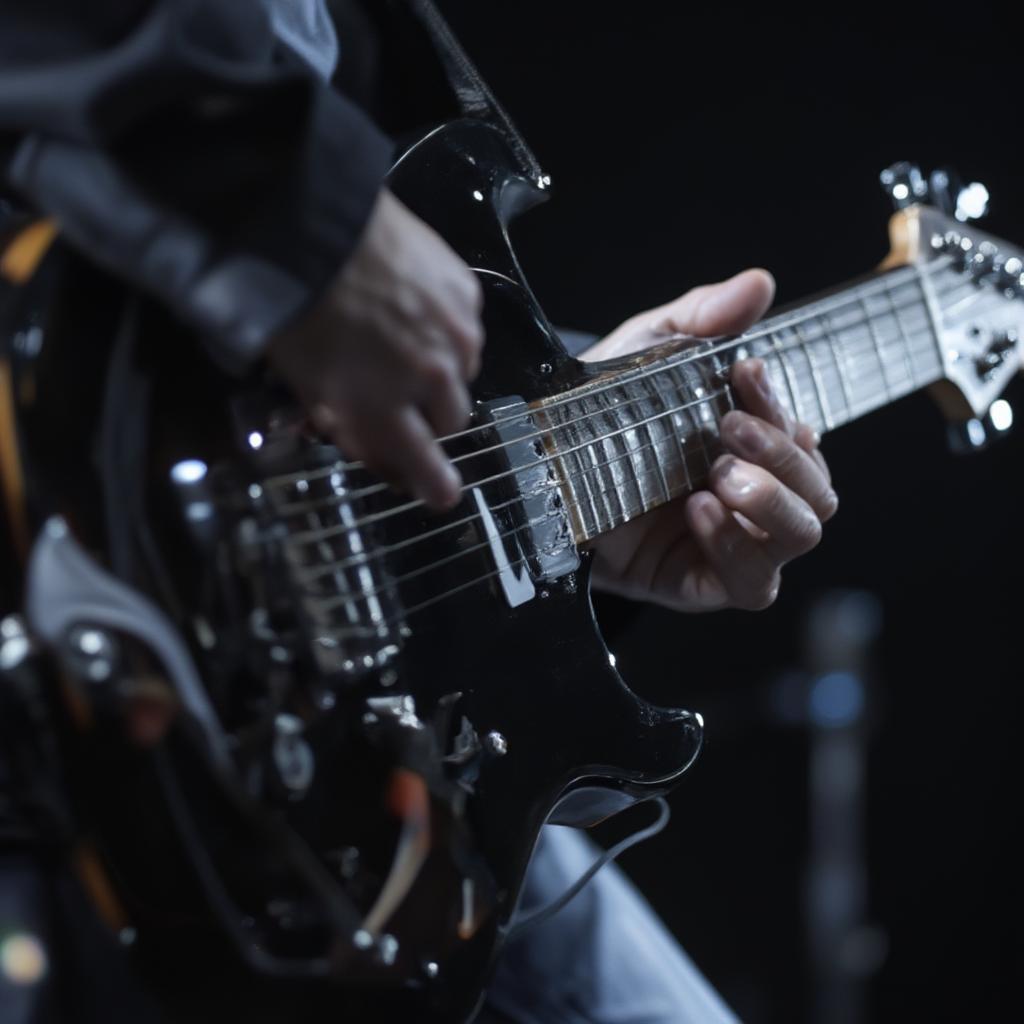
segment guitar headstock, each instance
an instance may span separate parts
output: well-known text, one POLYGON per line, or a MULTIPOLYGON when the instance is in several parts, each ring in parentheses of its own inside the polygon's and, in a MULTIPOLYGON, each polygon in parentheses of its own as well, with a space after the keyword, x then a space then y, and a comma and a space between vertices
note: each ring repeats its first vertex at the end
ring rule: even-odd
POLYGON ((882 267, 915 266, 932 315, 945 378, 954 388, 940 388, 936 394, 948 415, 955 419, 984 418, 1017 372, 1024 366, 1024 250, 978 229, 973 222, 987 211, 988 191, 977 182, 961 187, 948 172, 935 171, 926 180, 915 166, 901 162, 882 172, 881 180, 897 209, 890 222, 891 252, 882 267))

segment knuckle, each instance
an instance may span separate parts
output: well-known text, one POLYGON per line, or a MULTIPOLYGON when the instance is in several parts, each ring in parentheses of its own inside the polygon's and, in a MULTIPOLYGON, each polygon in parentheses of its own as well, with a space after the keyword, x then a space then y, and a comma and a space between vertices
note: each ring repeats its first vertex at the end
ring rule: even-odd
POLYGON ((468 271, 465 278, 465 290, 469 301, 473 309, 478 312, 483 308, 484 296, 483 289, 479 280, 475 273, 468 271))
POLYGON ((418 321, 423 316, 423 304, 421 296, 415 288, 405 287, 397 289, 394 298, 395 308, 402 318, 410 322, 418 321))
POLYGON ((828 521, 835 515, 839 507, 839 501, 838 496, 833 489, 827 488, 820 502, 821 510, 821 514, 820 518, 822 522, 828 521))
POLYGON ((795 546, 800 553, 805 553, 811 550, 820 543, 822 536, 822 525, 818 518, 811 511, 800 516, 798 521, 794 526, 794 533, 795 546))
POLYGON ((425 389, 430 393, 436 393, 448 391, 455 383, 455 376, 450 361, 446 358, 435 356, 431 356, 423 359, 418 370, 418 375, 425 389))
POLYGON ((761 595, 760 607, 757 610, 762 610, 767 608, 774 604, 777 600, 780 588, 780 581, 777 575, 769 583, 764 589, 761 595))
POLYGON ((777 599, 780 587, 779 573, 774 573, 771 577, 752 586, 744 596, 741 602, 737 602, 738 606, 744 610, 753 611, 762 611, 773 605, 777 599))
POLYGON ((783 443, 773 444, 769 452, 774 470, 778 473, 784 475, 790 474, 797 469, 801 461, 801 453, 797 446, 791 440, 783 443))

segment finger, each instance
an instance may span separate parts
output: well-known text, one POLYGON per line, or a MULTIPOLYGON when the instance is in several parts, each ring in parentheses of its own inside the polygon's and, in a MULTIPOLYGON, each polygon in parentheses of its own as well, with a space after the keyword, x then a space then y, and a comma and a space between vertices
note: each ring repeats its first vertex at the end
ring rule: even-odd
POLYGON ((832 517, 838 508, 838 499, 830 484, 827 472, 797 443, 776 427, 745 412, 734 411, 727 414, 721 421, 721 438, 727 450, 764 469, 807 503, 822 522, 832 517))
POLYGON ((384 415, 365 414, 357 417, 352 430, 364 451, 364 461, 367 467, 423 501, 430 508, 444 510, 455 506, 461 494, 461 477, 438 442, 422 414, 412 406, 403 406, 384 415))
POLYGON ((831 483, 831 472, 826 460, 819 449, 820 441, 820 435, 806 423, 798 423, 794 440, 810 456, 824 476, 827 482, 831 483))
POLYGON ((435 433, 441 436, 457 432, 466 426, 471 414, 471 403, 469 394, 453 356, 439 353, 435 353, 421 362, 417 375, 417 380, 422 407, 435 433))
POLYGON ((768 373, 766 364, 761 359, 751 359, 738 362, 732 368, 730 379, 740 405, 748 412, 774 425, 792 438, 796 432, 796 423, 783 406, 779 399, 768 373))
MULTIPOLYGON (((476 292, 467 297, 460 292, 430 294, 426 295, 427 313, 433 320, 433 340, 440 340, 443 348, 453 352, 458 358, 464 380, 473 380, 479 371, 485 336, 479 303, 472 297, 476 292)), ((477 280, 466 270, 472 281, 477 280)))
POLYGON ((728 605, 748 610, 760 610, 772 604, 777 596, 780 583, 779 564, 770 557, 766 547, 747 532, 730 511, 715 495, 708 492, 698 492, 684 504, 683 512, 694 539, 703 555, 707 560, 726 595, 728 605))
POLYGON ((721 283, 697 287, 678 299, 659 309, 655 319, 659 322, 659 329, 700 336, 736 333, 746 329, 763 316, 771 304, 775 291, 774 278, 764 269, 749 269, 721 283))
POLYGON ((363 457, 363 450, 353 432, 351 423, 342 417, 341 411, 342 405, 336 402, 320 401, 310 406, 308 413, 310 422, 315 430, 331 442, 346 458, 356 461, 361 461, 363 457))
POLYGON ((744 516, 767 535, 767 539, 756 541, 778 567, 809 551, 820 541, 822 532, 821 522, 807 501, 786 486, 768 471, 729 454, 716 461, 709 479, 709 488, 727 508, 744 516))

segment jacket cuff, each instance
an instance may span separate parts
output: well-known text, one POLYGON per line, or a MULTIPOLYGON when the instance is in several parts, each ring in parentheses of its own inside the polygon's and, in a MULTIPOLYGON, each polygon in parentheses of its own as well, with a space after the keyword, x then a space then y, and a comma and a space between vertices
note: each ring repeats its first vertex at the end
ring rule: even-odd
POLYGON ((393 145, 358 108, 323 86, 313 104, 306 148, 280 196, 267 196, 268 209, 253 212, 255 224, 238 239, 212 237, 202 226, 153 202, 109 156, 88 145, 36 135, 22 139, 8 168, 8 180, 19 193, 57 219, 66 238, 96 263, 163 301, 177 317, 202 335, 218 364, 240 373, 262 354, 269 340, 314 305, 356 247, 392 161, 393 145))

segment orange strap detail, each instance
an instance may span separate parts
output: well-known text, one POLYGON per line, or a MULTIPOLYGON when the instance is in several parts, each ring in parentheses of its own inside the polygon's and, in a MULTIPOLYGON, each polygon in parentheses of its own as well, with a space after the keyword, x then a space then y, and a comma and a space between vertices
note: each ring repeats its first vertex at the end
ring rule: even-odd
POLYGON ((52 218, 32 222, 16 235, 0 255, 0 274, 15 285, 23 285, 32 277, 59 232, 58 224, 52 218))

